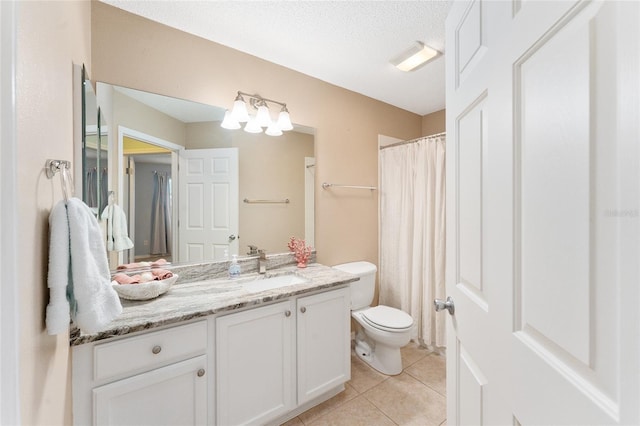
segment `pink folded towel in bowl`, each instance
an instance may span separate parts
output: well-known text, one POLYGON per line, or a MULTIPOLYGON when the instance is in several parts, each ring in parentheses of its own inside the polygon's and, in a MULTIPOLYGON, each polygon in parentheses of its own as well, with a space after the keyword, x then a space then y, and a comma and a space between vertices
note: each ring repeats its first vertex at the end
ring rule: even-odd
POLYGON ((169 264, 166 259, 162 258, 153 262, 149 262, 145 261, 125 264, 118 265, 117 270, 137 269, 142 268, 157 268, 161 266, 169 264))
POLYGON ((112 278, 112 279, 120 284, 137 284, 141 282, 141 278, 140 275, 136 275, 130 276, 123 273, 116 273, 112 278))
POLYGON ((162 280, 173 277, 173 272, 163 269, 152 269, 151 272, 153 275, 155 280, 162 280))
POLYGON ((170 263, 165 260, 167 259, 162 258, 151 263, 151 267, 154 268, 156 268, 167 264, 170 263))
POLYGON ((146 266, 148 266, 148 264, 143 264, 143 262, 140 262, 136 263, 122 264, 117 266, 117 270, 123 270, 140 268, 146 266))

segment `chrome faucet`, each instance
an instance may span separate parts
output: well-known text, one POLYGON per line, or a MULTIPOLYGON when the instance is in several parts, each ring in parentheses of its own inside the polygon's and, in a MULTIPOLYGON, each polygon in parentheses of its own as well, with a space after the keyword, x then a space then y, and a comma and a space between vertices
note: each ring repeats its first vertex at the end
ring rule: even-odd
POLYGON ((258 260, 259 264, 259 272, 260 274, 264 274, 266 273, 267 265, 267 261, 266 254, 264 250, 258 250, 259 258, 258 260))

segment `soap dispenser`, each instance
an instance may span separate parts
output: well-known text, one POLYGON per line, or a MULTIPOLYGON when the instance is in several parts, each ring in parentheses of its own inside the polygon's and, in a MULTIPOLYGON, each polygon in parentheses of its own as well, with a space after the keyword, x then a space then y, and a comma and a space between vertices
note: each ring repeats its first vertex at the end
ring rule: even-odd
POLYGON ((232 261, 228 270, 230 278, 236 278, 240 276, 241 272, 241 268, 237 260, 237 254, 232 255, 232 261))

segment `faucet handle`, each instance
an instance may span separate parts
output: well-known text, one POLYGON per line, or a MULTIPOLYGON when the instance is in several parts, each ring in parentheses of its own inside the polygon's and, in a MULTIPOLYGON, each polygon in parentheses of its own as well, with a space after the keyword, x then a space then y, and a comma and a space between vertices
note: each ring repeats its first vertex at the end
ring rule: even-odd
POLYGON ((254 255, 258 253, 258 249, 257 246, 252 245, 248 245, 249 249, 248 255, 254 255))

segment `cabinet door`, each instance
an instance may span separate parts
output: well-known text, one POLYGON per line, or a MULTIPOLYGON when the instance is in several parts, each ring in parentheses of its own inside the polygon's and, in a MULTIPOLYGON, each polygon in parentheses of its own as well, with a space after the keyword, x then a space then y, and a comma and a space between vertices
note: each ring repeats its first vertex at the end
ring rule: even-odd
POLYGON ((302 404, 343 383, 350 379, 350 294, 349 287, 297 299, 297 347, 298 405, 302 404))
POLYGON ((207 400, 206 355, 197 357, 99 387, 93 389, 94 411, 94 425, 139 425, 205 425, 207 420, 207 400))
POLYGON ((294 349, 295 327, 294 302, 287 301, 218 318, 216 324, 217 425, 263 424, 289 411, 294 408, 295 370, 295 353, 294 349))

